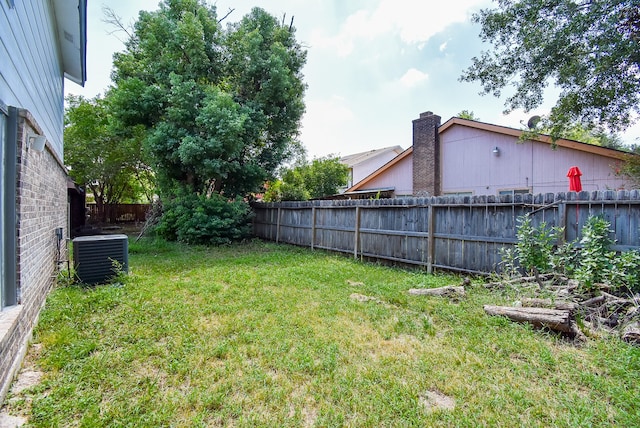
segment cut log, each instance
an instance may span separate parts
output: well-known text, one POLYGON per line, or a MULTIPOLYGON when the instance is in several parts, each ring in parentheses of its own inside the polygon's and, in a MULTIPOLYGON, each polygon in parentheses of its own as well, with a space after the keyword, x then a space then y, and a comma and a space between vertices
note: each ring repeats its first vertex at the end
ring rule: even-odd
POLYGON ((553 302, 549 299, 531 298, 523 298, 521 301, 523 307, 546 308, 562 310, 567 310, 572 312, 576 309, 576 305, 571 302, 557 301, 553 302))
POLYGON ((412 295, 442 296, 454 296, 461 297, 465 296, 465 291, 463 286, 444 286, 446 287, 432 288, 427 288, 411 289, 407 292, 412 295))
POLYGON ((512 307, 485 305, 484 310, 488 315, 497 316, 505 316, 513 321, 520 322, 527 322, 537 327, 546 327, 556 331, 575 334, 575 329, 572 322, 571 311, 565 310, 532 307, 528 308, 522 307, 512 307))

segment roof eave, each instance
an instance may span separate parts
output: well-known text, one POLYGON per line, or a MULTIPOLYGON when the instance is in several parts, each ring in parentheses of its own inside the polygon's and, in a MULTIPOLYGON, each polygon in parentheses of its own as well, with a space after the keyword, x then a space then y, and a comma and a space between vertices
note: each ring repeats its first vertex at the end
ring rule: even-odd
MULTIPOLYGON (((454 125, 459 125, 519 138, 522 136, 524 131, 518 129, 476 121, 453 117, 439 127, 440 135, 454 125)), ((628 153, 623 151, 576 141, 564 139, 559 139, 555 141, 555 145, 559 147, 563 147, 581 151, 615 159, 623 159, 628 153)), ((546 143, 552 145, 554 142, 549 135, 540 134, 536 137, 530 140, 546 143)))
POLYGON ((62 62, 64 77, 81 86, 86 82, 86 75, 87 13, 87 0, 53 0, 54 11, 62 62))

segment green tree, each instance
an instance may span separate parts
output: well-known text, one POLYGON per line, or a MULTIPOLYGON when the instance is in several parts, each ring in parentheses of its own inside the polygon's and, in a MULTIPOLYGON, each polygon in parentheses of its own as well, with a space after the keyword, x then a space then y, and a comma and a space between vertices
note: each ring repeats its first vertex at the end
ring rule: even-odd
POLYGON ((476 116, 474 112, 464 109, 466 110, 463 110, 457 114, 457 117, 464 119, 478 121, 480 120, 480 118, 476 116))
POLYGON ((316 198, 336 194, 341 187, 347 184, 348 180, 349 168, 345 165, 341 163, 339 157, 327 157, 314 159, 308 166, 305 171, 305 186, 308 190, 311 198, 316 198))
POLYGON ((339 157, 328 156, 320 158, 317 158, 310 162, 303 161, 292 168, 282 170, 282 178, 271 183, 265 195, 265 200, 269 201, 292 200, 307 200, 336 194, 339 190, 339 188, 347 184, 348 178, 349 168, 345 165, 341 163, 339 157))
POLYGON ((153 178, 150 170, 143 161, 142 145, 143 129, 139 127, 123 129, 113 117, 108 99, 98 97, 91 99, 70 95, 66 99, 64 138, 65 146, 65 160, 70 169, 69 173, 75 182, 83 186, 93 194, 99 211, 104 213, 104 205, 117 203, 127 200, 131 201, 151 197, 151 185, 153 178))
POLYGON ((202 194, 222 193, 232 198, 257 191, 263 183, 274 175, 277 167, 295 151, 300 120, 304 110, 303 98, 304 88, 301 71, 306 59, 306 53, 296 41, 294 27, 281 23, 262 9, 255 8, 239 22, 222 29, 213 6, 208 6, 203 0, 163 0, 156 12, 141 12, 124 52, 115 55, 112 77, 115 85, 114 98, 121 120, 130 125, 143 125, 148 131, 146 144, 157 172, 162 195, 166 197, 187 192, 202 194))
POLYGON ((561 93, 547 120, 552 138, 558 138, 572 123, 582 123, 590 129, 604 126, 613 131, 623 130, 633 122, 634 117, 640 110, 640 0, 604 0, 600 1, 568 0, 549 1, 543 0, 501 0, 495 9, 483 9, 472 18, 481 25, 481 39, 493 44, 493 49, 473 58, 472 64, 461 76, 462 81, 480 81, 484 93, 500 97, 506 87, 513 85, 516 91, 505 100, 506 113, 518 108, 528 111, 542 104, 544 88, 551 82, 561 89, 561 93))
POLYGON ((620 175, 624 176, 630 180, 634 188, 640 188, 640 146, 635 145, 630 148, 631 152, 624 157, 624 162, 619 173, 620 175))
MULTIPOLYGON (((590 129, 579 123, 566 124, 558 138, 562 138, 572 140, 594 145, 625 151, 629 151, 629 147, 625 146, 618 135, 614 133, 609 133, 602 129, 590 129)), ((542 127, 536 127, 533 131, 534 134, 552 134, 553 130, 552 128, 545 125, 542 127)), ((529 135, 532 132, 529 130, 525 135, 529 135)))
POLYGON ((266 202, 283 201, 301 201, 310 199, 310 195, 305 186, 303 174, 301 168, 295 168, 291 169, 285 169, 282 173, 282 178, 269 183, 264 198, 266 202))

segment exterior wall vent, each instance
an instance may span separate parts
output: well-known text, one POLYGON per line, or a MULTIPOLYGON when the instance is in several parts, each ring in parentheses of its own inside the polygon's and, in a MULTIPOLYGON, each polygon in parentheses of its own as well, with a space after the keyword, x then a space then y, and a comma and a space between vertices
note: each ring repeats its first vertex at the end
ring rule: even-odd
POLYGON ((72 240, 73 244, 74 266, 76 276, 80 282, 87 284, 95 284, 106 283, 118 273, 115 264, 121 267, 123 272, 128 272, 128 237, 122 233, 117 235, 98 235, 78 237, 72 240))

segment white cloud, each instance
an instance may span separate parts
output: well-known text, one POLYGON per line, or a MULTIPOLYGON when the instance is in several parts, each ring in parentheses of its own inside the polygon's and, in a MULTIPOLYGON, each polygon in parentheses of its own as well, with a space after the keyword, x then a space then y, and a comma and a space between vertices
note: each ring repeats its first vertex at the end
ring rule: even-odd
POLYGON ((410 68, 399 80, 402 85, 408 88, 412 88, 427 80, 429 76, 428 74, 420 71, 414 68, 410 68))
POLYGON ((445 42, 443 43, 439 46, 439 50, 440 52, 444 52, 446 50, 447 46, 447 43, 449 42, 445 42))
POLYGON ((450 24, 467 21, 469 17, 470 9, 476 9, 481 5, 486 4, 488 0, 458 0, 448 3, 446 7, 434 8, 433 3, 429 2, 419 3, 414 0, 380 0, 375 9, 361 9, 346 18, 339 32, 333 36, 317 33, 312 36, 312 42, 313 46, 335 49, 342 58, 351 54, 359 40, 371 41, 377 37, 394 35, 398 35, 404 44, 415 44, 420 48, 434 35, 442 31, 450 24))

